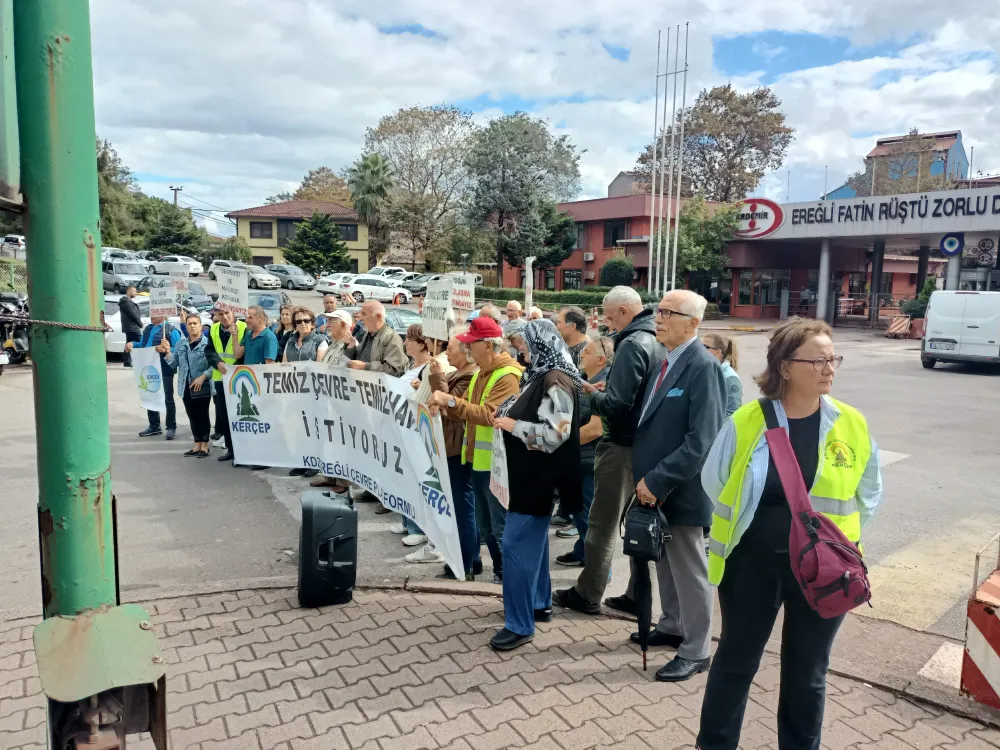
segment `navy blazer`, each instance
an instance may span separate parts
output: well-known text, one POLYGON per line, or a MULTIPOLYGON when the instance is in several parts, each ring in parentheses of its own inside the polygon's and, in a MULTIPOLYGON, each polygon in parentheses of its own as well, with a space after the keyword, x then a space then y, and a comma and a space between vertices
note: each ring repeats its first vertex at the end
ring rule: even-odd
MULTIPOLYGON (((726 404, 724 376, 716 360, 698 341, 693 341, 669 368, 663 382, 653 395, 640 420, 632 450, 633 480, 637 484, 641 479, 661 503, 668 521, 672 525, 711 526, 712 504, 702 487, 700 476, 702 467, 724 421, 726 404)), ((651 373, 648 388, 654 388, 658 372, 651 373)))

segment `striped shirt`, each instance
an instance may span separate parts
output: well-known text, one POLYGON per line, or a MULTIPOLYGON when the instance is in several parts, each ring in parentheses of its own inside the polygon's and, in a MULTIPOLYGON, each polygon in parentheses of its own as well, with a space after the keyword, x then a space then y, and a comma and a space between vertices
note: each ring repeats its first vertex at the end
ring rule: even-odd
MULTIPOLYGON (((750 467, 743 486, 739 515, 735 521, 732 539, 727 551, 731 552, 752 522, 763 491, 769 464, 769 449, 763 433, 751 456, 750 467)), ((736 432, 732 418, 728 418, 709 453, 701 474, 703 488, 713 503, 718 500, 729 477, 736 446, 736 432)), ((862 529, 873 519, 883 493, 878 447, 872 437, 870 458, 864 470, 856 495, 862 529)), ((827 437, 841 412, 828 398, 823 397, 821 401, 821 419, 818 445, 825 445, 827 437)), ((780 401, 773 401, 779 424, 787 431, 788 420, 780 401)), ((822 460, 817 468, 817 478, 822 470, 822 460)))
POLYGON ((651 376, 653 379, 653 386, 649 391, 640 418, 640 423, 657 390, 657 385, 661 383, 660 378, 661 373, 665 374, 669 370, 692 343, 698 340, 698 336, 696 335, 672 349, 667 350, 665 362, 666 369, 657 370, 651 376))

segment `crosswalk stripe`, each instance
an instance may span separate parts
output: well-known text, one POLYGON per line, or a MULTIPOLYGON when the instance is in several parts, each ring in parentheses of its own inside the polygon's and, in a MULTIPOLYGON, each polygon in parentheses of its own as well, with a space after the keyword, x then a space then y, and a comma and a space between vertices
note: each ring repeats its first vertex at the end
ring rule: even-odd
POLYGON ((931 680, 944 684, 956 689, 960 687, 962 659, 964 651, 963 645, 948 642, 942 644, 935 653, 918 672, 919 675, 931 680))
POLYGON ((884 468, 898 462, 909 458, 910 454, 900 453, 879 449, 879 455, 880 467, 884 468))

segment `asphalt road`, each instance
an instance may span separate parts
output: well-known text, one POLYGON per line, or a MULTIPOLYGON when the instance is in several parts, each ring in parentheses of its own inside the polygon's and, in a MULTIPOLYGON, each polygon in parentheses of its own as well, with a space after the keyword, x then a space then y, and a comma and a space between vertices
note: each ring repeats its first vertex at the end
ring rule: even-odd
MULTIPOLYGON (((964 629, 964 603, 971 589, 975 552, 999 529, 1000 513, 996 500, 1000 471, 994 457, 1000 436, 1000 404, 995 396, 998 383, 995 371, 948 366, 929 371, 920 368, 916 342, 889 341, 866 332, 838 329, 836 344, 846 359, 837 377, 835 395, 865 412, 879 444, 884 466, 885 498, 873 526, 866 531, 865 546, 875 592, 873 608, 859 613, 959 639, 964 629)), ((135 437, 146 421, 134 394, 130 372, 109 361, 108 371, 114 490, 120 505, 121 575, 125 589, 295 574, 299 497, 306 483, 276 469, 256 473, 207 460, 182 458, 190 435, 181 409, 177 442, 135 437)), ((0 537, 0 581, 6 589, 2 611, 38 606, 35 455, 32 382, 29 367, 8 368, 0 380, 0 414, 4 415, 0 446, 6 514, 0 537)), ((372 504, 361 504, 361 581, 434 576, 441 568, 404 563, 405 550, 388 530, 392 515, 375 516, 372 504)), ((746 400, 757 395, 750 375, 763 368, 766 337, 757 333, 738 336, 746 400)), ((619 593, 625 586, 627 567, 621 557, 608 593, 619 593)), ((577 571, 552 567, 557 587, 574 580, 577 571)), ((322 304, 318 293, 296 292, 294 296, 318 311, 322 304)), ((568 550, 572 543, 552 537, 552 558, 568 550)))

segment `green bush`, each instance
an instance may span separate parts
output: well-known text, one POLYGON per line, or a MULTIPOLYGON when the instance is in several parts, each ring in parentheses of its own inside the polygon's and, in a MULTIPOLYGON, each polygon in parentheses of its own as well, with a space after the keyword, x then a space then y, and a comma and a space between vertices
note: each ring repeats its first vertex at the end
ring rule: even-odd
MULTIPOLYGON (((600 306, 611 287, 587 287, 583 290, 550 291, 542 290, 533 290, 533 302, 540 307, 548 305, 561 305, 600 306)), ((480 301, 487 300, 503 302, 514 300, 524 303, 524 289, 513 289, 477 286, 476 291, 476 299, 480 301)), ((645 304, 658 302, 658 296, 649 294, 644 290, 636 289, 645 304)))
POLYGON ((623 254, 621 255, 616 255, 607 260, 601 270, 600 279, 601 284, 605 286, 612 287, 618 285, 631 285, 634 274, 634 265, 632 259, 623 254))
POLYGON ((929 303, 930 297, 937 288, 935 278, 926 278, 924 286, 917 297, 913 299, 904 301, 900 306, 900 313, 915 319, 925 318, 926 310, 929 303))

